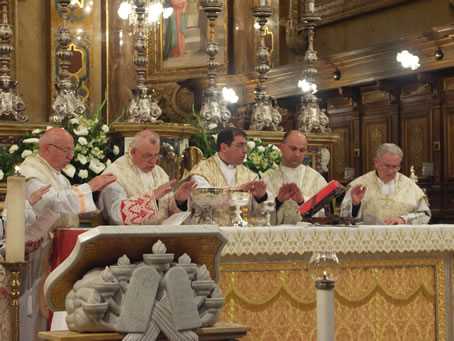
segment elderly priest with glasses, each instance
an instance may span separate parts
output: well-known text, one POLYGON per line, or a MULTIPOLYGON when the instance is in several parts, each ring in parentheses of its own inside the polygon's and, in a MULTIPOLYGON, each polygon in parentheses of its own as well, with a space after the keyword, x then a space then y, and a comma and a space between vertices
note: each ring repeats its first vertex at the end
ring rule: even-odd
POLYGON ((426 196, 419 186, 409 178, 399 172, 403 154, 402 150, 396 145, 391 143, 385 143, 378 148, 376 158, 374 158, 374 162, 376 170, 370 172, 352 181, 341 205, 341 215, 357 217, 361 221, 367 224, 384 224, 388 225, 405 224, 426 224, 429 222, 431 215, 426 196))
POLYGON ((105 218, 113 225, 158 225, 175 213, 187 210, 187 202, 195 181, 184 182, 174 193, 172 186, 177 180, 169 180, 169 175, 157 164, 160 148, 160 138, 157 133, 147 130, 143 130, 135 135, 132 142, 130 151, 115 161, 105 169, 104 173, 113 173, 117 178, 116 182, 108 186, 101 195, 99 202, 100 206, 103 210, 105 218))
POLYGON ((85 184, 78 186, 72 186, 67 178, 61 174, 61 170, 67 166, 71 161, 73 157, 74 141, 70 133, 63 129, 54 127, 48 130, 40 137, 38 155, 28 156, 20 166, 20 173, 26 177, 26 195, 27 197, 39 189, 50 184, 51 186, 49 192, 44 194, 42 199, 33 207, 36 217, 40 215, 48 208, 61 215, 52 228, 79 227, 79 214, 96 212, 97 208, 93 198, 93 192, 102 191, 106 186, 115 181, 115 176, 111 174, 97 176, 85 184))

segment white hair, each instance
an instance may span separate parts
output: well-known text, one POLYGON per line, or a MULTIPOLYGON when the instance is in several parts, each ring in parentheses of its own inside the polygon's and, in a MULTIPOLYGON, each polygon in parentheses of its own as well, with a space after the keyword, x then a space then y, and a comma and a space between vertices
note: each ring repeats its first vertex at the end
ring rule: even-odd
POLYGON ((403 152, 401 148, 395 144, 391 143, 385 143, 381 145, 380 145, 378 149, 377 150, 376 158, 380 160, 381 160, 382 155, 386 152, 388 152, 396 155, 403 159, 403 152))

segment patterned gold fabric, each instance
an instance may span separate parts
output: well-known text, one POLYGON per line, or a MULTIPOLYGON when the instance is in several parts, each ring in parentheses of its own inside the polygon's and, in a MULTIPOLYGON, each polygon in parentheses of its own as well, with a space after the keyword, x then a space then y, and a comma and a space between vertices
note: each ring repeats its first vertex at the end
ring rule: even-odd
MULTIPOLYGON (((162 168, 157 165, 151 170, 154 182, 154 188, 150 188, 142 183, 139 173, 129 154, 125 154, 107 167, 103 173, 112 173, 117 176, 117 181, 127 194, 129 198, 134 198, 151 192, 155 188, 169 181, 169 177, 162 168)), ((158 200, 159 204, 158 214, 154 215, 147 221, 142 223, 152 225, 158 225, 163 221, 169 217, 169 209, 171 213, 178 211, 175 201, 173 197, 169 199, 169 194, 158 200)), ((154 205, 153 210, 157 207, 154 205)))
MULTIPOLYGON (((342 262, 342 271, 335 288, 335 333, 336 341, 365 340, 437 340, 446 340, 445 321, 444 283, 442 279, 444 275, 442 258, 419 258, 417 259, 403 259, 342 262)), ((220 284, 227 301, 221 316, 222 321, 244 324, 253 327, 244 340, 316 340, 316 296, 314 284, 308 273, 307 263, 270 263, 266 264, 222 264, 220 284)))
POLYGON ((398 172, 395 178, 395 186, 394 194, 390 195, 381 194, 378 182, 378 178, 375 171, 372 171, 356 179, 348 185, 352 187, 358 184, 364 184, 367 188, 365 196, 361 202, 361 215, 360 220, 370 224, 375 223, 370 217, 370 215, 383 220, 392 217, 404 216, 410 213, 414 212, 420 201, 426 197, 424 193, 412 180, 398 172))
POLYGON ((264 227, 247 228, 233 227, 221 227, 221 230, 230 242, 223 249, 223 255, 236 255, 281 254, 285 255, 292 254, 301 254, 315 250, 326 251, 364 253, 369 252, 373 253, 380 252, 390 253, 395 252, 410 252, 454 250, 454 225, 413 225, 373 226, 362 225, 358 227, 308 227, 289 225, 281 225, 270 228, 264 227))
MULTIPOLYGON (((197 175, 204 177, 209 182, 212 187, 229 187, 222 173, 217 156, 213 156, 208 159, 201 161, 189 172, 188 176, 197 175)), ((233 212, 226 205, 213 210, 212 217, 220 226, 227 226, 232 225, 233 212)), ((238 165, 235 169, 235 185, 241 185, 254 180, 258 180, 258 176, 243 165, 238 165)))

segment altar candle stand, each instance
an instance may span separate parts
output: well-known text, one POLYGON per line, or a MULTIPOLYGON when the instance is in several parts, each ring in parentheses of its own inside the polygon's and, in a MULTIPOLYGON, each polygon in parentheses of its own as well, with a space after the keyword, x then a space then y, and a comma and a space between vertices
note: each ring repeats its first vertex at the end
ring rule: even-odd
POLYGON ((334 252, 315 252, 312 256, 309 265, 309 270, 311 277, 315 282, 316 291, 317 331, 317 341, 335 341, 334 318, 334 293, 335 281, 338 279, 340 270, 339 262, 337 256, 334 252))
POLYGON ((19 168, 16 166, 16 172, 7 178, 7 196, 6 205, 7 211, 6 234, 6 261, 1 264, 10 272, 10 290, 8 293, 11 299, 9 308, 10 312, 11 341, 19 341, 19 308, 20 286, 20 272, 27 263, 24 261, 25 247, 25 178, 19 172, 19 168))

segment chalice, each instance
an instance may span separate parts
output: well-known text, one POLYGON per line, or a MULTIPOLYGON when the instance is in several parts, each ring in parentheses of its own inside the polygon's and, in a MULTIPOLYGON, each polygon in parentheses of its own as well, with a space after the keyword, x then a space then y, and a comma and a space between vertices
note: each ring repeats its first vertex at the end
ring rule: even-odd
POLYGON ((250 197, 249 191, 237 189, 231 189, 228 191, 229 197, 229 203, 231 206, 235 206, 235 216, 232 221, 232 226, 243 227, 247 227, 248 223, 241 216, 241 207, 246 205, 249 203, 250 197))
POLYGON ((222 204, 224 199, 223 196, 223 188, 197 188, 192 190, 191 195, 191 199, 194 207, 203 211, 200 218, 199 224, 215 225, 216 223, 212 218, 212 210, 222 204))
POLYGON ((271 214, 275 209, 275 201, 273 200, 267 200, 262 203, 262 209, 266 216, 266 222, 267 220, 266 226, 269 227, 271 226, 270 220, 271 218, 271 214))

